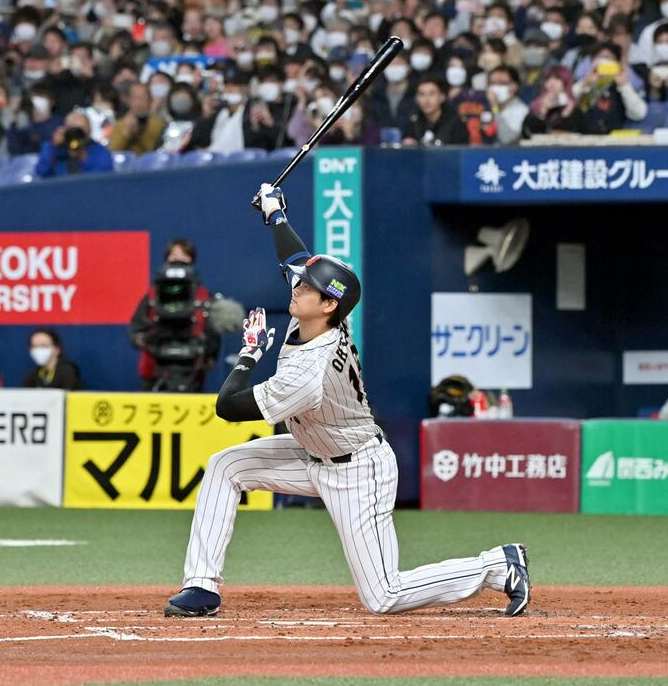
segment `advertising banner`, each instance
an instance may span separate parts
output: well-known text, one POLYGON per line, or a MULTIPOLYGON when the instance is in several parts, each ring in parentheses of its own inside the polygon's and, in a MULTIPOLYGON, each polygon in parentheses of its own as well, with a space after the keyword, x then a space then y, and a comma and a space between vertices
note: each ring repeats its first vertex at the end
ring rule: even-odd
POLYGON ((431 386, 438 384, 443 378, 453 374, 465 375, 477 388, 504 388, 513 389, 532 388, 532 300, 530 294, 432 293, 431 328, 431 386))
POLYGON ((481 420, 429 419, 421 423, 421 509, 430 510, 522 511, 531 512, 576 512, 579 504, 580 424, 574 420, 481 420))
POLYGON ((61 390, 36 390, 0 389, 0 506, 10 505, 21 506, 62 506, 64 414, 65 392, 61 390))
MULTIPOLYGON (((315 253, 323 253, 337 258, 349 265, 363 284, 362 227, 362 156, 360 148, 331 147, 315 150, 314 175, 314 233, 315 253)), ((350 330, 361 358, 362 348, 363 295, 362 298, 348 318, 350 330)))
POLYGON ((589 513, 643 514, 668 514, 668 422, 647 420, 587 420, 582 425, 582 511, 589 513))
POLYGON ((653 384, 668 385, 668 350, 655 350, 653 351, 624 351, 623 356, 623 383, 626 385, 639 384, 653 384))
POLYGON ((149 232, 127 232, 0 233, 0 324, 127 324, 138 302, 147 289, 149 278, 149 232))
POLYGON ((647 147, 594 148, 590 147, 551 148, 519 148, 503 150, 465 150, 461 156, 461 201, 494 203, 517 202, 571 202, 575 200, 605 201, 642 200, 663 200, 668 192, 668 165, 664 149, 647 147))
MULTIPOLYGON (((65 459, 65 483, 64 506, 69 507, 103 508, 194 509, 197 492, 210 456, 226 448, 258 437, 272 435, 274 430, 263 421, 236 423, 226 423, 215 415, 216 394, 73 393, 68 396, 65 459)), ((272 509, 273 494, 259 491, 242 495, 241 509, 272 509)))

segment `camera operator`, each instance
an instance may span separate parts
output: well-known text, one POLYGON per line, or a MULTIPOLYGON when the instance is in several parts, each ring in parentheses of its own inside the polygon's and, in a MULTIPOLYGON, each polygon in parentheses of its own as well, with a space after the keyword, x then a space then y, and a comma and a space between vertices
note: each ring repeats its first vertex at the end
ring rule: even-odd
POLYGON ((144 389, 152 391, 191 392, 201 391, 206 373, 214 364, 219 352, 220 338, 209 319, 211 296, 208 290, 201 284, 193 266, 196 259, 196 249, 193 243, 187 239, 177 238, 168 243, 164 253, 165 264, 159 271, 149 291, 139 303, 129 326, 129 335, 132 343, 142 351, 139 362, 139 373, 144 382, 144 389))
POLYGON ((43 143, 35 169, 35 173, 42 178, 80 173, 91 173, 109 171, 113 171, 113 162, 110 152, 104 147, 90 138, 90 123, 85 113, 78 111, 72 111, 65 119, 64 126, 58 128, 53 132, 52 141, 43 143))

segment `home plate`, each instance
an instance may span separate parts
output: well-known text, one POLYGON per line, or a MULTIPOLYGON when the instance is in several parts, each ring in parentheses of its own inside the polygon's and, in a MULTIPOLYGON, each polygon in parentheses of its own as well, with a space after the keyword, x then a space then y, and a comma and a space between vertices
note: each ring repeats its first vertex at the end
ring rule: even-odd
POLYGON ((85 541, 77 541, 57 539, 0 539, 0 547, 43 547, 50 546, 54 547, 61 546, 67 546, 84 545, 88 543, 85 541))

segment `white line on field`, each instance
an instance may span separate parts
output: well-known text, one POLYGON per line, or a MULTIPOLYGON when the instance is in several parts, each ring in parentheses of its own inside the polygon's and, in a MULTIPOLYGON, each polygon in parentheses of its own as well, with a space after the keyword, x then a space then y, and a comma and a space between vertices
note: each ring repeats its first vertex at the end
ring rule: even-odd
POLYGON ((0 547, 26 547, 65 546, 86 545, 88 541, 59 540, 61 539, 0 539, 0 547))
POLYGON ((74 635, 64 635, 42 636, 14 637, 0 637, 0 642, 19 642, 28 641, 51 640, 76 639, 85 638, 95 638, 95 634, 76 634, 74 635))
POLYGON ((0 642, 18 642, 44 640, 85 639, 100 637, 120 641, 157 642, 210 642, 233 641, 270 641, 307 642, 311 641, 334 642, 353 641, 357 642, 372 641, 403 641, 419 639, 432 640, 478 640, 501 639, 514 640, 521 639, 544 640, 577 639, 643 638, 647 638, 646 634, 626 632, 617 632, 597 634, 588 633, 558 634, 523 634, 498 636, 493 634, 463 635, 444 635, 438 634, 410 635, 362 636, 279 636, 271 635, 267 636, 253 635, 198 637, 146 637, 133 633, 125 633, 112 628, 98 627, 87 627, 89 634, 43 636, 11 637, 0 638, 0 642))

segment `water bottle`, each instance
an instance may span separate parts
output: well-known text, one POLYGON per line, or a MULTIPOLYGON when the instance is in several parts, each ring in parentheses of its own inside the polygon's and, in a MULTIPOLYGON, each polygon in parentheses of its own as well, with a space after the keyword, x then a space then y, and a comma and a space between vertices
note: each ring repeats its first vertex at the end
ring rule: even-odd
POLYGON ((513 417, 513 408, 512 399, 505 388, 500 391, 499 399, 498 418, 503 419, 509 419, 513 417))

